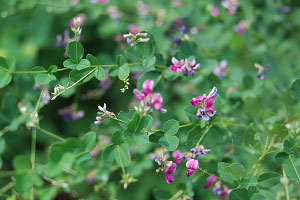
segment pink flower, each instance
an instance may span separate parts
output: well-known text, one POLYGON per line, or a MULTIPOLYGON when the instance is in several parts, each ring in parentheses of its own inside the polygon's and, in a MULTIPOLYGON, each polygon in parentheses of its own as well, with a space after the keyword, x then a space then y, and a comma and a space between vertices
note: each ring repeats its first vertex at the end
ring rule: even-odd
POLYGON ((220 14, 218 7, 215 6, 211 8, 210 12, 211 16, 215 17, 219 16, 219 12, 220 14))
POLYGON ((217 92, 217 88, 215 87, 213 87, 213 88, 207 97, 206 98, 206 94, 204 94, 201 96, 196 97, 191 100, 191 102, 192 106, 196 106, 200 105, 200 106, 197 112, 197 116, 200 120, 201 117, 203 120, 210 120, 210 117, 214 116, 216 113, 216 111, 214 109, 214 102, 215 104, 214 97, 215 97, 217 92))
POLYGON ((219 79, 223 79, 227 73, 227 70, 228 64, 227 60, 222 60, 214 70, 213 73, 217 76, 218 76, 219 79))
POLYGON ((249 20, 240 21, 239 24, 238 24, 233 28, 234 30, 237 34, 238 35, 240 36, 244 34, 246 30, 250 27, 251 23, 251 19, 247 19, 249 20))
POLYGON ((174 163, 172 163, 165 171, 165 178, 168 184, 172 183, 173 181, 174 183, 174 177, 172 176, 175 172, 176 170, 176 166, 178 166, 174 163))
POLYGON ((178 60, 174 57, 172 57, 172 64, 174 64, 170 66, 170 70, 173 72, 179 73, 183 73, 184 71, 184 67, 186 64, 185 60, 183 59, 179 60, 181 61, 178 60))
POLYGON ((152 80, 146 80, 143 84, 143 90, 141 91, 137 90, 139 89, 134 89, 133 92, 135 94, 136 98, 136 100, 144 103, 144 105, 149 112, 151 113, 151 107, 152 107, 157 110, 164 113, 166 112, 166 110, 162 108, 163 97, 159 94, 161 93, 152 93, 154 85, 154 81, 152 80))
POLYGON ((235 13, 236 13, 236 12, 238 8, 240 3, 239 0, 223 0, 222 2, 222 6, 227 9, 228 14, 231 15, 235 13))
POLYGON ((75 17, 70 21, 69 25, 72 29, 74 26, 74 28, 83 26, 85 20, 85 16, 83 14, 79 14, 79 15, 75 17))
POLYGON ((186 162, 186 167, 189 169, 187 170, 186 171, 187 176, 192 176, 195 170, 197 170, 199 166, 198 165, 198 160, 191 159, 186 162))
POLYGON ((179 74, 183 73, 187 76, 188 75, 194 75, 195 71, 200 67, 200 64, 197 64, 195 59, 193 59, 190 63, 187 58, 185 59, 178 60, 174 57, 172 57, 172 64, 174 64, 170 66, 170 70, 173 72, 179 73, 179 74))
POLYGON ((224 189, 226 190, 223 190, 220 196, 220 198, 221 200, 225 200, 227 195, 232 191, 228 189, 224 189))
POLYGON ((213 175, 212 175, 208 177, 207 180, 208 183, 205 185, 205 189, 207 189, 211 188, 213 184, 217 181, 217 177, 213 175))
POLYGON ((183 155, 182 154, 179 150, 175 150, 177 151, 174 151, 172 155, 174 159, 176 164, 182 163, 181 162, 182 160, 181 159, 183 155))

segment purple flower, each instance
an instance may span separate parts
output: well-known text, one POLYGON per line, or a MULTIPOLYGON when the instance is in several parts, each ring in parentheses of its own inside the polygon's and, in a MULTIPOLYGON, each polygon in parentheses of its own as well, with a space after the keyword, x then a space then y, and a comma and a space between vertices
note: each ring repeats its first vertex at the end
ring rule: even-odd
POLYGON ((174 183, 174 177, 172 175, 175 173, 177 165, 174 163, 173 162, 170 166, 169 165, 165 171, 165 178, 168 184, 172 183, 173 181, 174 183))
POLYGON ((198 161, 199 160, 191 159, 186 162, 186 166, 188 169, 186 171, 187 176, 192 176, 195 170, 197 170, 199 168, 198 161))
POLYGON ((179 74, 183 73, 187 76, 190 75, 194 75, 195 71, 200 67, 200 64, 197 64, 195 59, 193 59, 190 63, 187 58, 185 59, 178 60, 174 57, 172 57, 172 65, 170 66, 170 70, 173 72, 179 73, 179 74))
POLYGON ((99 86, 104 90, 106 91, 107 90, 111 87, 112 83, 112 82, 108 76, 106 75, 105 74, 104 80, 99 82, 99 86))
POLYGON ((178 164, 182 162, 182 157, 183 157, 182 153, 178 150, 177 150, 175 151, 174 151, 172 155, 174 159, 176 164, 178 164))
POLYGON ((239 0, 223 0, 222 2, 222 6, 227 9, 227 13, 230 15, 235 14, 238 8, 240 3, 239 0))
POLYGON ((152 80, 146 80, 143 84, 143 90, 141 91, 137 90, 139 89, 134 89, 133 92, 135 94, 136 98, 136 100, 143 103, 144 107, 146 107, 148 111, 152 112, 151 111, 151 109, 152 107, 160 112, 165 113, 166 111, 162 106, 163 99, 160 94, 161 93, 152 93, 154 85, 154 81, 152 80))
POLYGON ((205 189, 207 189, 211 188, 213 184, 217 181, 217 177, 213 175, 212 175, 208 177, 207 180, 207 184, 205 185, 205 189))
POLYGON ((258 70, 258 72, 256 76, 258 79, 264 80, 267 78, 264 74, 263 76, 263 73, 269 71, 271 69, 271 65, 269 64, 268 64, 264 66, 263 66, 259 64, 255 63, 255 65, 254 65, 258 70))
POLYGON ((227 72, 228 63, 227 60, 222 60, 214 70, 213 73, 217 76, 218 76, 219 79, 223 79, 226 76, 227 72))
POLYGON ((206 94, 204 94, 201 96, 196 97, 191 100, 191 102, 192 106, 196 106, 200 105, 199 110, 198 108, 197 116, 200 120, 201 117, 203 120, 210 120, 210 117, 214 116, 216 113, 216 111, 214 109, 214 98, 217 92, 217 88, 215 87, 213 87, 213 88, 207 97, 206 98, 206 94))
POLYGON ((75 121, 83 117, 84 116, 84 112, 82 111, 78 111, 78 112, 73 109, 72 106, 67 106, 63 108, 58 111, 58 114, 62 116, 63 116, 63 117, 66 122, 75 121))

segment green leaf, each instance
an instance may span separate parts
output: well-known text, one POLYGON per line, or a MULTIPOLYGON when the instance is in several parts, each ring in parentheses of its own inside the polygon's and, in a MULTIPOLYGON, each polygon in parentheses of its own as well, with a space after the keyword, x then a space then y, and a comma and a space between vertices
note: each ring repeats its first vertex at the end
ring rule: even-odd
POLYGON ((117 131, 113 133, 111 137, 111 140, 114 145, 119 145, 123 143, 124 141, 124 135, 121 131, 117 131))
POLYGON ((161 78, 162 74, 160 72, 156 71, 147 71, 149 72, 144 72, 146 73, 142 74, 138 81, 137 86, 140 91, 142 88, 142 84, 143 86, 144 81, 149 80, 153 80, 154 82, 154 86, 156 86, 156 85, 161 78))
POLYGON ((198 121, 197 114, 197 107, 196 107, 189 105, 190 106, 186 106, 184 109, 184 111, 187 117, 189 118, 190 122, 196 122, 198 121))
POLYGON ((230 200, 250 200, 250 196, 248 191, 246 189, 242 188, 240 189, 235 189, 230 192, 229 197, 230 200))
POLYGON ((263 174, 258 177, 258 185, 262 187, 267 187, 267 188, 277 185, 279 182, 280 184, 280 174, 272 172, 268 172, 263 174))
POLYGON ((137 51, 135 45, 134 47, 130 47, 125 50, 125 54, 128 59, 129 60, 134 63, 139 63, 141 60, 139 55, 137 51))
POLYGON ((235 180, 241 180, 242 177, 246 175, 247 175, 246 170, 240 163, 234 163, 230 164, 227 168, 226 166, 223 170, 223 172, 228 173, 229 173, 233 176, 235 180))
POLYGON ((75 82, 82 78, 88 74, 90 74, 87 77, 82 80, 83 83, 87 82, 93 78, 94 77, 94 73, 89 73, 95 69, 85 68, 87 69, 79 70, 81 71, 76 70, 72 70, 69 75, 69 78, 73 81, 75 82))
POLYGON ((121 65, 118 70, 118 77, 120 80, 124 80, 127 79, 130 73, 130 71, 129 67, 127 63, 126 63, 122 65, 121 65))
POLYGON ((186 145, 190 147, 192 147, 196 146, 197 143, 204 132, 205 128, 202 129, 198 126, 200 125, 195 125, 193 128, 188 131, 188 137, 187 135, 186 145))
MULTIPOLYGON (((40 74, 36 74, 32 75, 34 76, 35 83, 43 85, 49 84, 52 81, 56 80, 56 77, 53 75, 51 75, 47 73, 38 73, 40 74)), ((33 68, 32 67, 32 71, 46 71, 45 68, 38 66, 33 68)))
POLYGON ((76 41, 73 41, 69 42, 66 49, 68 57, 75 63, 80 63, 78 62, 82 59, 84 52, 83 46, 78 42, 76 41))
POLYGON ((80 70, 90 67, 90 63, 87 59, 83 59, 77 64, 76 69, 79 70, 80 70))
POLYGON ((75 69, 77 65, 76 63, 72 63, 74 62, 70 59, 68 59, 63 62, 63 66, 70 69, 75 69))
POLYGON ((124 56, 120 55, 118 55, 116 61, 116 62, 118 66, 119 67, 126 63, 126 58, 124 56))
POLYGON ((171 135, 165 135, 159 139, 158 143, 167 149, 167 150, 172 151, 176 150, 178 146, 179 142, 179 141, 178 137, 171 135))
POLYGON ((11 82, 12 78, 11 74, 9 73, 12 72, 13 72, 15 68, 15 64, 14 63, 10 65, 8 65, 8 62, 4 59, 6 58, 0 57, 0 84, 0 88, 4 88, 6 86, 11 82), (2 73, 8 73, 6 74, 1 74, 2 73))
POLYGON ((125 143, 124 143, 120 145, 117 145, 116 148, 115 159, 118 165, 121 166, 127 167, 128 166, 130 162, 129 145, 125 143))
POLYGON ((298 102, 300 102, 300 79, 298 79, 294 81, 291 87, 291 94, 294 100, 298 102))
POLYGON ((109 68, 108 73, 108 74, 110 77, 114 77, 118 76, 118 72, 119 68, 120 67, 117 66, 109 68))
MULTIPOLYGON (((130 122, 135 114, 136 112, 135 110, 131 109, 126 113, 124 111, 120 111, 120 112, 117 117, 119 119, 126 122, 130 122)), ((124 131, 126 129, 128 125, 126 123, 120 122, 119 121, 119 125, 123 128, 124 131)))
POLYGON ((154 54, 154 45, 152 43, 153 40, 150 39, 150 42, 143 43, 139 43, 137 46, 137 50, 139 54, 139 57, 142 58, 146 58, 154 54))
POLYGON ((237 179, 231 172, 225 171, 225 169, 230 167, 230 164, 228 163, 222 162, 218 162, 218 172, 223 180, 231 184, 233 184, 237 182, 237 179))
POLYGON ((287 154, 283 152, 279 152, 275 157, 276 161, 282 165, 286 171, 286 173, 291 179, 295 180, 300 181, 300 159, 298 158, 292 157, 292 156, 287 154))
POLYGON ((148 57, 142 61, 144 62, 142 63, 143 67, 148 68, 152 67, 152 65, 153 67, 156 61, 156 58, 153 54, 152 56, 148 57))
POLYGON ((114 159, 115 161, 116 147, 114 146, 109 146, 106 148, 105 149, 102 154, 102 160, 107 163, 109 163, 113 161, 114 159))
POLYGON ((31 168, 31 163, 29 159, 27 157, 23 156, 16 156, 13 161, 13 165, 16 170, 32 169, 31 168))
POLYGON ((157 132, 156 132, 150 135, 149 138, 150 142, 154 143, 158 143, 160 138, 164 136, 164 132, 163 131, 159 131, 157 132))
POLYGON ((179 128, 179 122, 177 120, 173 119, 171 119, 164 123, 163 129, 165 133, 165 135, 174 135, 178 132, 179 128))
POLYGON ((99 80, 101 81, 105 79, 105 72, 102 67, 97 67, 97 68, 95 72, 95 77, 99 80))
POLYGON ((0 155, 4 152, 6 145, 4 138, 0 138, 0 155))
POLYGON ((52 74, 58 71, 58 67, 55 65, 51 65, 48 69, 48 73, 51 74, 52 74))
POLYGON ((86 150, 91 150, 95 147, 96 143, 96 133, 94 132, 90 132, 86 133, 83 137, 83 146, 84 146, 86 150))
POLYGON ((155 189, 153 192, 153 194, 156 200, 164 200, 169 199, 171 198, 171 194, 167 191, 162 189, 155 189))
POLYGON ((98 59, 94 56, 90 54, 87 54, 86 58, 90 63, 92 65, 98 65, 98 59))

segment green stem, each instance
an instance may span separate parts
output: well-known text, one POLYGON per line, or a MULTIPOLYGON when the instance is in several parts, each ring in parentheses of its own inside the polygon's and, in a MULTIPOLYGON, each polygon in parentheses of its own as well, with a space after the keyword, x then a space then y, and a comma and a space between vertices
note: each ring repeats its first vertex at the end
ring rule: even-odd
POLYGON ((121 166, 123 175, 127 174, 126 173, 123 162, 121 157, 120 148, 118 144, 117 147, 118 155, 119 157, 121 166))
POLYGON ((92 73, 97 69, 95 68, 88 73, 73 84, 70 86, 65 89, 68 90, 70 89, 80 82, 92 73))
POLYGON ((212 126, 208 126, 205 131, 201 136, 199 140, 198 141, 196 146, 198 146, 203 140, 208 133, 211 127, 212 126))
POLYGON ((91 150, 87 150, 78 154, 79 155, 76 155, 77 158, 89 153, 92 151, 97 150, 101 150, 107 147, 113 145, 111 144, 107 144, 109 145, 105 145, 103 146, 97 147, 91 150))
POLYGON ((192 124, 183 124, 185 125, 180 125, 179 128, 183 128, 188 127, 194 125, 192 124))
POLYGON ((35 165, 35 161, 36 145, 36 128, 33 128, 32 131, 32 137, 31 152, 31 162, 32 168, 34 171, 35 165))
POLYGON ((29 172, 33 169, 22 169, 24 170, 20 170, 16 171, 17 170, 9 171, 4 171, 0 172, 0 177, 12 176, 22 174, 24 174, 29 172))
POLYGON ((57 139, 61 141, 64 141, 65 139, 53 133, 41 128, 42 127, 36 126, 35 128, 40 131, 53 138, 57 139))
MULTIPOLYGON (((286 200, 290 200, 289 192, 288 187, 288 182, 285 182, 283 183, 286 195, 286 200)), ((284 167, 283 168, 283 178, 286 180, 288 180, 286 174, 284 167)))
POLYGON ((118 117, 111 117, 111 119, 118 121, 123 123, 128 124, 128 122, 122 120, 117 118, 118 117))
POLYGON ((164 69, 168 69, 168 67, 163 65, 155 64, 154 65, 155 67, 164 69))
POLYGON ((15 183, 13 182, 11 182, 9 183, 0 189, 0 195, 2 195, 13 187, 15 183))

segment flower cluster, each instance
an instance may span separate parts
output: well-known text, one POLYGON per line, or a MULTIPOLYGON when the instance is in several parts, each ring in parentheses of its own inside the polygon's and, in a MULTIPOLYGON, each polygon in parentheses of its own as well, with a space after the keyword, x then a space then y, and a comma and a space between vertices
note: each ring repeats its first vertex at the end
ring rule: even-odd
POLYGON ((245 21, 241 21, 236 25, 235 25, 233 29, 234 29, 234 30, 237 34, 238 35, 240 36, 244 34, 246 30, 250 27, 252 20, 243 20, 245 21))
POLYGON ((195 59, 193 59, 190 63, 187 58, 185 59, 178 60, 174 57, 172 57, 172 65, 170 66, 170 70, 177 73, 182 74, 182 73, 186 75, 186 76, 190 75, 194 75, 195 71, 200 67, 200 64, 197 64, 195 59))
POLYGON ((98 117, 97 115, 96 120, 94 123, 97 125, 101 123, 106 118, 116 117, 114 113, 112 112, 107 111, 106 109, 106 105, 105 102, 103 107, 102 108, 99 104, 98 108, 100 111, 101 112, 97 112, 98 117))
POLYGON ((222 6, 227 9, 228 14, 230 14, 231 15, 236 13, 237 9, 238 9, 240 4, 239 0, 223 0, 222 2, 222 6))
POLYGON ((77 111, 71 106, 67 106, 63 108, 58 111, 58 114, 62 116, 66 122, 68 122, 75 121, 83 117, 84 117, 84 111, 77 111))
POLYGON ((85 15, 81 14, 79 14, 79 15, 75 17, 70 21, 69 25, 72 31, 74 32, 75 36, 75 40, 79 40, 78 39, 80 35, 82 30, 81 28, 83 25, 85 21, 85 15))
POLYGON ((123 37, 128 41, 126 42, 132 46, 134 46, 138 43, 143 42, 147 42, 151 39, 147 38, 148 33, 136 33, 136 34, 129 32, 128 34, 124 34, 123 37))
POLYGON ((213 72, 219 79, 223 79, 225 77, 227 73, 228 61, 226 60, 222 60, 214 70, 213 72))
POLYGON ((227 198, 227 195, 232 191, 226 187, 228 186, 222 185, 221 181, 218 181, 217 177, 213 175, 212 175, 207 178, 207 184, 205 185, 205 189, 209 189, 210 188, 215 184, 215 187, 213 189, 213 194, 216 195, 220 196, 220 199, 223 200, 227 198))
POLYGON ((162 108, 162 104, 163 100, 160 94, 161 93, 152 93, 154 85, 154 81, 152 80, 146 80, 143 84, 143 90, 139 91, 138 89, 134 89, 133 92, 135 94, 137 102, 141 102, 141 104, 140 108, 135 107, 135 108, 137 111, 141 111, 144 113, 150 113, 150 115, 153 111, 152 107, 153 108, 158 111, 164 113, 166 112, 166 109, 162 108))
POLYGON ((216 113, 215 109, 214 108, 214 102, 215 104, 214 97, 216 96, 217 92, 217 88, 215 87, 214 86, 210 93, 209 93, 207 97, 205 93, 201 96, 196 97, 191 100, 191 102, 192 106, 196 106, 200 105, 200 106, 197 112, 197 116, 200 120, 201 117, 203 120, 210 120, 210 117, 214 116, 216 113))
POLYGON ((258 72, 256 76, 258 79, 265 80, 267 77, 264 75, 262 75, 263 73, 269 71, 271 67, 271 66, 272 65, 268 64, 264 66, 263 66, 259 64, 255 63, 255 65, 254 65, 258 70, 258 72))

